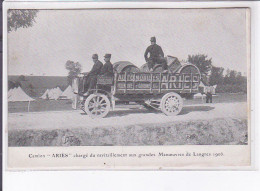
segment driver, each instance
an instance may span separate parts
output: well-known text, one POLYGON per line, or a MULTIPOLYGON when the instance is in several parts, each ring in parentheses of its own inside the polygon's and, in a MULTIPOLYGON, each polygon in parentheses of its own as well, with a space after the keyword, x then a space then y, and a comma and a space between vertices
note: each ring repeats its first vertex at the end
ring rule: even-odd
POLYGON ((84 89, 86 93, 86 90, 90 89, 94 89, 96 84, 97 78, 97 77, 101 72, 102 66, 103 68, 103 64, 102 62, 98 60, 98 54, 93 54, 92 57, 94 64, 91 70, 88 74, 85 79, 85 84, 84 82, 85 86, 84 89))

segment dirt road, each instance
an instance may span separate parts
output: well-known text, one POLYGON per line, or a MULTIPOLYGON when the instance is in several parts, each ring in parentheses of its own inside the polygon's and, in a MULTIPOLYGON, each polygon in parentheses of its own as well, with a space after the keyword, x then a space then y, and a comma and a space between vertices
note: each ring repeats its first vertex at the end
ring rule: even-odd
POLYGON ((8 140, 9 146, 99 146, 114 145, 119 146, 123 145, 127 146, 142 145, 185 145, 189 144, 196 145, 208 145, 247 144, 248 137, 247 116, 247 104, 243 102, 238 103, 225 103, 185 106, 180 114, 174 117, 166 116, 160 112, 151 112, 137 106, 131 106, 127 109, 121 108, 110 112, 106 118, 98 119, 92 119, 81 111, 38 112, 32 113, 13 113, 9 114, 8 123, 8 140))
POLYGON ((219 103, 217 104, 207 104, 199 105, 185 106, 182 111, 178 116, 167 116, 160 112, 151 112, 143 108, 138 108, 134 106, 127 109, 121 108, 116 109, 115 111, 111 111, 106 118, 98 119, 93 119, 79 110, 75 111, 58 111, 56 112, 52 111, 46 112, 16 113, 12 113, 8 115, 8 125, 9 130, 16 129, 54 129, 81 128, 113 126, 114 127, 122 127, 130 125, 143 124, 152 124, 182 121, 202 120, 204 119, 206 120, 218 118, 228 118, 226 117, 234 118, 247 119, 247 107, 246 103, 219 103))

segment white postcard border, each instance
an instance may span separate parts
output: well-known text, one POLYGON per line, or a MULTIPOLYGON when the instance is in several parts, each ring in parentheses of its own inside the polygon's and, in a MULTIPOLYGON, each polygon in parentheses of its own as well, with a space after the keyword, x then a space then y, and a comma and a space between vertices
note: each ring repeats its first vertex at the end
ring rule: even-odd
MULTIPOLYGON (((6 36, 7 38, 6 27, 7 23, 6 10, 10 8, 14 9, 27 8, 54 9, 67 9, 90 8, 151 8, 213 8, 220 7, 224 8, 241 7, 250 7, 252 12, 252 19, 251 21, 252 29, 256 27, 256 8, 254 7, 255 3, 251 2, 216 2, 212 3, 204 2, 194 3, 196 2, 170 3, 98 3, 90 2, 92 3, 82 2, 73 3, 65 2, 67 3, 57 2, 40 2, 36 3, 28 2, 23 3, 13 2, 6 2, 4 5, 3 21, 4 31, 4 39, 3 43, 4 47, 3 61, 3 80, 4 84, 3 95, 3 128, 4 143, 3 145, 4 157, 4 161, 3 159, 5 169, 7 169, 7 154, 8 150, 7 143, 7 104, 5 100, 7 100, 7 56, 6 58, 7 45, 6 36)), ((207 168, 203 168, 195 167, 194 169, 212 169, 230 169, 250 170, 255 169, 255 145, 255 123, 254 100, 254 90, 252 88, 251 106, 254 106, 250 109, 251 111, 251 120, 249 119, 253 128, 251 128, 251 132, 253 136, 251 136, 251 142, 248 146, 251 144, 251 165, 247 167, 238 167, 234 168, 229 166, 216 168, 212 167, 207 168)), ((254 72, 256 60, 256 54, 256 49, 260 50, 259 49, 259 45, 255 45, 255 41, 259 38, 254 30, 251 31, 251 72, 251 87, 255 87, 254 84, 255 75, 254 72)), ((68 168, 58 168, 60 170, 64 170, 68 168)), ((176 169, 174 166, 168 169, 176 169)), ((194 168, 189 167, 184 169, 192 169, 194 168)), ((154 167, 150 169, 161 169, 159 168, 154 168, 154 167)), ((34 170, 30 168, 26 169, 34 170)), ((17 168, 12 170, 18 170, 17 168)), ((48 168, 44 168, 47 170, 48 168)), ((51 147, 48 148, 51 149, 51 147)))

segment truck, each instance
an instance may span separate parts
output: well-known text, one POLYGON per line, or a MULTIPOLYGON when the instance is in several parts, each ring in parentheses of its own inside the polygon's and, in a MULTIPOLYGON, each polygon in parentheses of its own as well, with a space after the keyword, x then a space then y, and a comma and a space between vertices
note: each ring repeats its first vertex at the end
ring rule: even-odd
POLYGON ((201 76, 199 69, 194 65, 190 63, 186 63, 179 66, 175 72, 167 71, 169 72, 144 72, 136 70, 132 71, 127 70, 125 71, 121 69, 119 72, 115 71, 114 76, 109 77, 100 75, 97 78, 96 87, 86 92, 82 91, 84 84, 84 78, 88 74, 84 74, 75 78, 73 84, 73 90, 77 98, 75 101, 80 103, 80 108, 88 115, 92 118, 101 118, 106 117, 109 112, 115 109, 116 105, 124 103, 134 102, 141 105, 150 110, 159 110, 167 116, 176 116, 182 111, 183 105, 183 99, 190 97, 199 92, 199 87, 201 76))

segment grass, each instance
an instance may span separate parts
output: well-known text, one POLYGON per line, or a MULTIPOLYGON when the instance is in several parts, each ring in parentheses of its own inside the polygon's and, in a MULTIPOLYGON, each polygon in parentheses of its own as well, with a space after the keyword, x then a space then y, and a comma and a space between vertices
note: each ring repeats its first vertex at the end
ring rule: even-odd
MULTIPOLYGON (((247 100, 247 94, 241 93, 220 93, 216 95, 218 96, 213 96, 213 103, 225 103, 242 102, 246 102, 247 100)), ((189 100, 185 100, 184 103, 185 105, 189 105, 196 104, 204 103, 206 102, 206 98, 203 99, 203 102, 201 98, 197 98, 195 99, 189 100)))
MULTIPOLYGON (((46 100, 38 99, 38 100, 30 102, 29 111, 30 112, 34 112, 51 111, 57 111, 72 110, 72 101, 70 100, 46 100)), ((8 112, 11 113, 24 112, 28 112, 28 102, 8 102, 8 112)))
MULTIPOLYGON (((71 108, 72 102, 69 100, 47 100, 37 99, 36 101, 30 102, 30 112, 54 111, 59 111, 72 110, 72 106, 71 108)), ((216 103, 221 103, 242 102, 246 102, 247 100, 246 94, 218 94, 218 96, 217 97, 213 97, 213 102, 216 103)), ((8 102, 8 112, 11 113, 24 112, 28 112, 28 102, 8 102)), ((201 99, 194 99, 192 100, 184 100, 184 105, 189 105, 205 103, 205 98, 203 103, 201 99)), ((126 107, 130 107, 126 105, 120 105, 116 106, 122 108, 126 107)))

